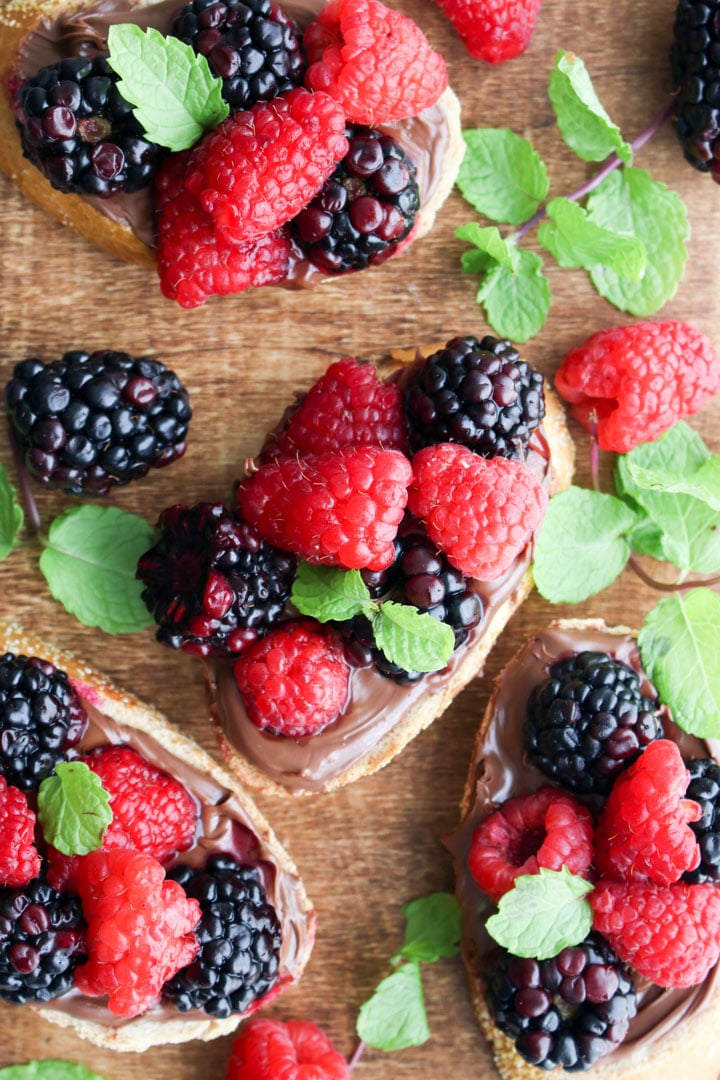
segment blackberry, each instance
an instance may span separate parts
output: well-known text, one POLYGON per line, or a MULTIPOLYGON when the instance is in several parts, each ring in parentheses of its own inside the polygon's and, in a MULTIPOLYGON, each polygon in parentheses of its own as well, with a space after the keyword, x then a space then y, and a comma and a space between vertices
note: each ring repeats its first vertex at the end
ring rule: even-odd
POLYGON ((15 110, 23 151, 26 157, 43 172, 55 189, 105 198, 123 192, 132 194, 150 183, 164 153, 160 147, 148 140, 129 103, 122 97, 117 88, 118 77, 110 68, 104 55, 93 59, 81 57, 69 58, 41 70, 22 84, 16 96, 15 110))
POLYGON ((67 752, 79 742, 87 727, 88 717, 66 674, 48 662, 37 658, 7 653, 0 657, 0 771, 10 784, 25 790, 35 789, 51 773, 58 762, 67 760, 67 752))
POLYGON ((528 704, 528 713, 524 728, 525 745, 532 762, 552 779, 579 792, 603 794, 609 791, 616 777, 638 757, 643 748, 663 734, 658 702, 642 695, 638 674, 629 666, 605 653, 588 651, 575 654, 552 665, 547 680, 534 689, 528 704))
POLYGON ((278 5, 265 0, 194 0, 181 9, 173 24, 173 34, 188 44, 198 53, 205 55, 213 73, 222 79, 222 96, 233 110, 248 109, 256 102, 269 100, 302 84, 306 65, 301 43, 301 32, 295 21, 284 13, 278 5))
POLYGON ((85 924, 79 897, 69 892, 58 893, 41 878, 36 878, 23 888, 0 888, 0 998, 10 1003, 46 1002, 72 989, 75 968, 87 958, 85 950, 85 924))
POLYGON ((606 942, 596 934, 590 934, 581 944, 563 949, 555 958, 542 961, 517 957, 503 951, 495 961, 486 991, 487 1004, 497 1026, 514 1039, 517 1052, 531 1064, 547 1070, 559 1066, 568 1071, 584 1071, 621 1043, 637 1010, 636 992, 630 973, 606 942))
POLYGON ((412 229, 420 204, 415 167, 394 139, 380 131, 369 127, 355 126, 346 129, 350 149, 320 192, 292 222, 293 235, 297 246, 310 261, 327 274, 361 269, 389 258, 412 229))
POLYGON ((220 504, 201 503, 191 508, 177 505, 164 510, 158 521, 158 537, 154 546, 139 559, 137 575, 144 585, 142 598, 158 625, 157 640, 168 646, 201 655, 234 655, 266 633, 282 614, 291 589, 296 567, 295 556, 273 547, 261 538, 254 527, 242 521, 220 504))
POLYGON ((699 803, 701 810, 701 816, 697 822, 690 822, 690 827, 695 833, 701 852, 701 862, 695 870, 684 873, 681 879, 692 884, 720 881, 720 766, 712 759, 697 759, 686 764, 691 778, 685 797, 699 803))
POLYGON ((444 442, 457 442, 485 457, 502 456, 515 459, 524 456, 532 432, 538 427, 545 413, 542 375, 519 357, 519 351, 508 341, 487 335, 479 341, 474 337, 455 337, 443 348, 429 357, 407 385, 404 398, 412 448, 416 450, 444 442))
POLYGON ((274 986, 278 978, 281 931, 275 911, 267 900, 258 869, 240 864, 230 855, 212 855, 204 871, 197 871, 181 864, 169 871, 168 878, 178 881, 188 896, 198 900, 203 915, 195 930, 201 948, 194 962, 176 974, 163 988, 163 995, 174 1003, 180 1011, 202 1009, 211 1016, 223 1018, 233 1013, 242 1013, 274 986))
POLYGON ((44 484, 76 495, 86 491, 101 496, 114 486, 121 486, 146 475, 150 467, 161 467, 179 458, 185 452, 188 424, 192 414, 186 392, 176 375, 157 360, 108 350, 91 353, 79 351, 67 352, 60 360, 46 364, 35 358, 18 363, 5 391, 6 405, 29 472, 44 484))
POLYGON ((707 0, 700 2, 680 0, 676 13, 672 54, 673 83, 676 91, 674 126, 688 162, 700 171, 710 172, 714 180, 720 182, 720 0, 707 0))

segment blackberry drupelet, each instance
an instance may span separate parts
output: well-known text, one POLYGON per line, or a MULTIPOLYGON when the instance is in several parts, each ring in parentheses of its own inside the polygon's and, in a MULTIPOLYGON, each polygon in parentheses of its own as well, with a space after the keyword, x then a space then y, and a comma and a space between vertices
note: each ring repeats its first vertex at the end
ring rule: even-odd
POLYGON ((48 662, 34 657, 6 653, 0 657, 0 770, 8 783, 24 790, 35 789, 53 770, 56 764, 67 759, 67 752, 79 742, 87 727, 88 717, 66 674, 48 662))
POLYGON ((706 0, 699 2, 680 0, 676 12, 672 53, 673 84, 677 91, 674 126, 688 162, 700 171, 710 172, 714 180, 720 182, 720 0, 706 0))
POLYGON ((712 759, 696 759, 686 763, 691 778, 685 797, 698 803, 701 808, 701 815, 698 821, 688 823, 695 834, 700 848, 701 858, 699 866, 693 871, 683 873, 682 880, 693 884, 708 882, 714 883, 720 881, 720 766, 712 759))
POLYGON ((394 139, 378 130, 368 127, 354 126, 346 129, 350 149, 321 191, 291 223, 296 245, 309 260, 325 273, 339 273, 361 269, 389 258, 412 229, 420 204, 415 167, 394 139))
POLYGON ((24 155, 40 169, 57 190, 106 198, 122 192, 130 194, 149 184, 164 153, 160 147, 148 140, 129 103, 122 97, 117 88, 118 77, 109 67, 104 56, 93 58, 72 57, 41 70, 22 84, 16 96, 15 113, 24 155))
POLYGON ((123 353, 107 350, 91 353, 79 351, 68 352, 58 361, 46 364, 35 358, 18 363, 5 391, 6 405, 29 472, 47 486, 71 493, 106 494, 111 487, 124 485, 147 474, 150 468, 165 466, 184 454, 191 411, 188 395, 175 374, 158 361, 147 357, 135 358, 123 353))
POLYGON ((531 434, 538 427, 545 413, 542 375, 519 357, 519 351, 508 341, 487 335, 479 341, 474 337, 455 337, 442 349, 427 358, 417 373, 412 377, 405 390, 405 406, 412 448, 416 450, 444 442, 457 442, 485 457, 502 456, 512 458, 524 457, 531 434))
POLYGON ((163 987, 163 995, 174 1003, 181 1012, 199 1008, 218 1019, 237 1012, 244 1012, 275 985, 278 977, 281 930, 275 911, 267 900, 260 873, 255 867, 239 864, 231 855, 212 855, 201 872, 179 864, 168 872, 168 878, 179 882, 189 897, 197 899, 203 912, 195 931, 201 948, 193 964, 181 970, 163 987))
POLYGON ((575 654, 552 665, 549 670, 549 678, 534 690, 530 699, 524 729, 525 744, 531 760, 549 777, 575 791, 602 794, 609 791, 616 777, 635 760, 643 748, 663 734, 658 702, 641 694, 639 676, 631 667, 605 653, 588 651, 575 654))
POLYGON ((270 629, 280 617, 290 593, 296 567, 296 557, 263 541, 254 527, 242 521, 220 504, 201 503, 191 508, 177 505, 164 510, 158 522, 157 542, 139 559, 137 575, 144 585, 143 600, 158 624, 157 640, 168 646, 201 655, 235 655, 270 629))
POLYGON ((584 1071, 622 1042, 637 1008, 636 992, 630 973, 607 944, 598 935, 590 934, 581 944, 564 949, 554 958, 542 961, 517 957, 503 951, 497 956, 493 954, 494 965, 487 985, 486 1000, 496 1025, 514 1039, 517 1052, 531 1064, 547 1070, 559 1066, 568 1071, 584 1071))

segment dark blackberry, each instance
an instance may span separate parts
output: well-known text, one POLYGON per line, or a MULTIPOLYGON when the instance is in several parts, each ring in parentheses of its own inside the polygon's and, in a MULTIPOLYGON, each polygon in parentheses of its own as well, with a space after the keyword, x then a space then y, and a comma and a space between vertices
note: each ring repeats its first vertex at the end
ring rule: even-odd
POLYGON ((712 759, 696 759, 686 764, 691 778, 685 797, 698 803, 701 808, 701 817, 696 822, 690 822, 690 827, 695 833, 701 851, 701 861, 697 868, 682 875, 683 880, 692 884, 720 881, 720 766, 712 759))
POLYGON ((168 877, 179 882, 188 896, 198 900, 203 915, 195 931, 200 943, 200 950, 195 961, 172 978, 163 988, 163 995, 174 1003, 180 1011, 202 1009, 211 1016, 222 1018, 234 1013, 244 1013, 274 986, 278 978, 281 929, 274 908, 268 903, 259 871, 255 867, 240 864, 230 855, 214 855, 209 858, 205 870, 199 871, 180 864, 169 871, 168 877))
POLYGON ((173 34, 205 56, 213 73, 223 79, 222 95, 233 110, 248 109, 256 102, 269 100, 302 84, 306 63, 301 43, 302 33, 295 21, 284 13, 278 5, 265 0, 195 0, 181 9, 173 24, 173 34))
POLYGON ((549 678, 534 690, 528 704, 528 714, 524 727, 525 744, 530 758, 547 776, 576 791, 601 794, 609 792, 615 778, 636 759, 643 748, 663 734, 658 702, 641 694, 639 675, 631 667, 605 653, 588 651, 575 654, 552 665, 549 670, 549 678))
POLYGON ((162 467, 184 454, 191 411, 187 394, 176 375, 159 362, 147 357, 135 358, 123 353, 106 350, 90 353, 78 351, 68 352, 58 361, 45 364, 36 358, 18 363, 5 391, 6 405, 29 472, 44 484, 74 494, 87 492, 103 496, 110 489, 146 475, 150 467, 162 467))
POLYGON ((36 878, 23 888, 0 888, 0 998, 10 1003, 45 1002, 64 994, 72 988, 75 968, 87 958, 85 950, 85 924, 79 897, 69 892, 58 893, 40 878, 36 878))
POLYGON ((67 760, 67 752, 79 742, 87 727, 88 717, 66 674, 48 662, 37 658, 7 653, 0 657, 0 771, 10 784, 25 790, 35 789, 51 773, 58 762, 67 760))
POLYGON ((148 140, 130 105, 117 90, 118 76, 110 69, 103 55, 93 59, 81 57, 69 58, 41 70, 22 84, 16 96, 15 115, 25 156, 40 169, 55 189, 105 198, 122 192, 131 193, 149 185, 164 152, 160 147, 148 140))
POLYGON ((561 1065, 566 1071, 584 1071, 621 1043, 637 1010, 636 992, 630 973, 603 939, 591 933, 581 944, 564 949, 554 958, 542 961, 517 957, 503 951, 499 955, 493 954, 493 966, 486 992, 488 1008, 498 1028, 513 1038, 518 1053, 531 1064, 547 1070, 561 1065))
POLYGON ((486 336, 479 341, 476 337, 454 338, 442 349, 428 357, 406 387, 404 398, 412 448, 416 450, 445 442, 457 442, 485 457, 524 457, 532 432, 538 427, 545 413, 542 375, 520 358, 518 350, 507 340, 486 336))
POLYGON ((710 172, 714 180, 720 182, 720 0, 706 0, 699 2, 680 0, 676 13, 672 54, 673 83, 676 91, 674 126, 688 162, 700 171, 710 172))
POLYGON ((296 567, 296 556, 273 547, 261 538, 254 527, 242 521, 220 504, 202 503, 190 508, 177 505, 164 510, 158 521, 157 543, 139 559, 137 577, 144 583, 142 598, 158 624, 157 640, 166 645, 204 656, 236 654, 268 631, 282 614, 291 589, 296 567))
POLYGON ((389 258, 412 229, 420 204, 415 167, 394 139, 380 131, 367 127, 354 126, 345 130, 349 141, 349 150, 321 191, 292 222, 293 235, 297 246, 310 261, 327 274, 361 269, 389 258))

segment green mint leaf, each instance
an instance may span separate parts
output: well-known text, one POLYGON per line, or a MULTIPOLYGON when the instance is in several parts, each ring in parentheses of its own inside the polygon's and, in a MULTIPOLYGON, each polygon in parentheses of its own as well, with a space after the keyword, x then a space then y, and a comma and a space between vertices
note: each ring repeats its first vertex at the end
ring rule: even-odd
POLYGON ((542 260, 536 253, 517 248, 517 265, 512 269, 501 265, 489 271, 481 284, 476 296, 477 301, 484 306, 488 322, 499 336, 521 343, 535 335, 545 323, 551 302, 551 293, 549 283, 542 271, 542 260))
POLYGON ((682 277, 687 256, 684 242, 689 234, 687 211, 679 195, 640 169, 627 167, 610 174, 588 197, 587 208, 592 222, 605 229, 637 237, 645 246, 647 257, 644 273, 639 281, 633 282, 606 266, 596 266, 589 271, 596 290, 618 309, 640 316, 651 315, 673 296, 682 277))
POLYGON ((46 1060, 35 1061, 22 1065, 13 1065, 0 1069, 0 1080, 105 1080, 98 1074, 93 1072, 81 1064, 57 1059, 44 1059, 46 1060))
POLYGON ((533 573, 536 586, 543 597, 553 603, 578 603, 608 587, 622 571, 630 554, 630 547, 625 536, 637 518, 629 505, 610 495, 573 486, 551 499, 535 542, 533 573))
POLYGON ((541 867, 537 875, 522 875, 515 879, 514 887, 501 897, 497 913, 489 918, 486 924, 487 931, 499 944, 517 956, 541 960, 555 957, 562 949, 580 943, 591 930, 593 918, 591 905, 585 898, 593 889, 592 884, 571 872, 564 866, 559 872, 541 867))
POLYGON ((213 76, 206 58, 175 37, 163 35, 154 29, 143 30, 138 26, 130 23, 111 26, 108 33, 109 65, 120 78, 118 88, 123 97, 134 106, 134 114, 150 140, 175 152, 191 147, 205 131, 216 127, 229 115, 229 106, 221 99, 222 80, 213 76))
POLYGON ((132 633, 153 625, 153 620, 141 598, 142 585, 135 577, 138 559, 153 544, 153 528, 142 518, 115 507, 105 507, 86 504, 68 510, 52 521, 45 549, 40 558, 40 568, 47 581, 53 596, 70 612, 86 625, 99 627, 109 633, 132 633))
POLYGON ((632 484, 630 494, 645 490, 668 494, 685 494, 705 502, 713 510, 720 510, 720 455, 710 454, 701 437, 685 421, 679 421, 657 441, 638 453, 633 452, 625 457, 627 474, 632 484))
POLYGON ((0 463, 0 561, 4 560, 16 546, 18 541, 18 535, 23 526, 24 516, 22 508, 17 501, 15 490, 11 484, 6 469, 0 463))
POLYGON ((471 223, 456 229, 455 237, 475 245, 477 250, 462 253, 461 261, 463 271, 469 273, 479 273, 490 269, 497 264, 513 268, 518 261, 517 250, 514 244, 510 243, 502 238, 496 226, 481 227, 476 223, 471 223))
POLYGON ((645 268, 646 254, 644 245, 639 238, 620 234, 600 227, 590 221, 587 212, 576 203, 565 198, 556 198, 547 203, 547 212, 550 220, 543 223, 538 230, 538 242, 551 252, 560 266, 590 269, 600 264, 610 268, 620 275, 634 281, 639 280, 645 268))
POLYGON ((602 161, 614 152, 624 161, 631 161, 633 149, 623 140, 620 130, 610 118, 598 99, 584 62, 572 53, 560 50, 556 56, 555 65, 550 77, 549 96, 555 112, 559 129, 566 144, 584 161, 602 161))
POLYGON ((477 129, 464 131, 466 151, 456 182, 464 198, 480 213, 489 219, 514 225, 521 224, 533 215, 548 193, 549 184, 545 165, 528 140, 507 129, 477 129))
POLYGON ((720 654, 720 596, 706 588, 697 588, 683 595, 678 594, 660 601, 646 618, 638 639, 644 668, 657 689, 661 700, 671 707, 674 720, 685 731, 704 739, 720 737, 720 666, 717 659, 720 654))
POLYGON ((373 1048, 384 1051, 391 1051, 424 1044, 430 1036, 426 1013, 419 965, 414 962, 404 964, 389 976, 380 982, 373 994, 360 1008, 356 1028, 359 1038, 373 1048))
POLYGON ((315 618, 322 623, 331 620, 344 621, 364 612, 368 614, 375 606, 371 600, 369 591, 363 580, 359 570, 343 570, 337 567, 312 565, 306 562, 300 562, 292 589, 291 600, 300 613, 315 618))
POLYGON ((462 912, 459 903, 452 894, 440 892, 416 899, 402 908, 406 920, 405 941, 400 951, 392 957, 392 962, 397 962, 400 958, 427 963, 431 963, 443 957, 449 958, 458 954, 461 935, 462 912))
POLYGON ((665 492, 669 494, 687 494, 705 503, 713 510, 720 511, 720 455, 713 456, 689 476, 684 476, 675 472, 658 469, 646 468, 636 465, 629 466, 630 475, 639 489, 665 492))
POLYGON ((385 600, 380 606, 379 612, 372 617, 372 627, 376 645, 382 650, 388 660, 407 670, 427 672, 440 670, 446 666, 454 649, 454 634, 450 626, 426 613, 422 613, 412 606, 385 600))
POLYGON ((114 815, 109 805, 111 796, 102 786, 100 778, 82 761, 58 762, 54 774, 41 782, 38 793, 38 818, 43 830, 44 839, 66 855, 84 855, 101 848, 103 836, 114 815))

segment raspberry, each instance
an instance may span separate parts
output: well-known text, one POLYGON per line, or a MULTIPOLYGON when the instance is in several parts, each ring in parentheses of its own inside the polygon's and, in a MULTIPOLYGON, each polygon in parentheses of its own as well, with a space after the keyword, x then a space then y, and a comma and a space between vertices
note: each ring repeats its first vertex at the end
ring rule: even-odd
POLYGON ((348 568, 380 570, 390 565, 394 556, 393 542, 407 502, 407 487, 411 478, 410 462, 398 451, 369 446, 271 463, 263 466, 238 488, 238 502, 241 512, 267 540, 312 562, 338 565, 348 568))
POLYGON ((684 798, 690 777, 676 744, 665 738, 651 743, 634 763, 617 779, 600 815, 595 838, 595 865, 602 876, 632 880, 646 876, 659 885, 669 885, 678 880, 685 871, 694 870, 700 862, 700 852, 694 833, 687 822, 698 820, 701 811, 697 803, 684 798))
POLYGON ((697 821, 691 822, 690 826, 695 834, 700 848, 701 860, 697 868, 684 874, 682 879, 690 883, 715 882, 720 881, 720 766, 712 759, 697 759, 689 762, 687 766, 691 779, 684 797, 692 800, 700 806, 701 814, 697 821))
POLYGON ((707 399, 720 389, 720 359, 706 336, 688 324, 679 322, 641 322, 599 331, 568 354, 555 378, 556 389, 571 405, 572 415, 592 434, 596 429, 599 446, 604 450, 626 453, 640 443, 655 440, 678 420, 697 412, 707 399))
POLYGON ((420 450, 413 459, 413 483, 409 491, 408 509, 423 521, 430 537, 445 554, 452 565, 468 576, 491 582, 502 576, 525 547, 544 515, 548 496, 541 483, 523 462, 503 458, 483 459, 465 447, 450 442, 420 450))
POLYGON ((0 885, 13 887, 26 885, 40 873, 40 857, 33 843, 36 816, 28 806, 26 797, 19 789, 8 785, 4 777, 0 774, 0 885))
POLYGON ((660 886, 650 882, 621 882, 600 880, 588 898, 593 908, 594 928, 605 936, 621 958, 637 970, 639 974, 660 986, 682 988, 701 984, 720 957, 720 892, 714 885, 677 883, 669 886, 660 886))
POLYGON ((471 56, 490 63, 500 63, 518 56, 526 50, 530 43, 539 16, 542 0, 436 0, 463 40, 471 56))
POLYGON ((705 0, 704 4, 691 0, 680 0, 676 12, 672 54, 673 86, 678 91, 674 107, 676 133, 683 147, 687 161, 700 171, 709 172, 714 180, 720 182, 720 132, 718 106, 720 99, 720 79, 717 60, 720 53, 720 3, 716 0, 705 0))
POLYGON ((165 880, 165 871, 157 860, 143 853, 123 850, 94 851, 82 858, 76 877, 84 914, 88 923, 87 940, 89 960, 75 972, 75 985, 80 992, 90 996, 110 995, 106 1007, 116 1015, 128 1017, 139 1014, 155 1002, 164 983, 194 959, 198 951, 198 941, 193 931, 200 918, 200 907, 196 899, 187 899, 179 883, 165 880))
POLYGON ((547 786, 534 793, 509 800, 493 813, 474 831, 469 859, 469 868, 478 886, 496 903, 512 887, 516 877, 536 873, 541 867, 556 870, 565 866, 575 874, 586 876, 592 861, 593 820, 589 811, 570 796, 547 786))
POLYGON ((377 0, 330 0, 321 10, 316 20, 307 27, 304 37, 309 66, 305 78, 306 86, 315 91, 326 91, 341 103, 349 120, 374 126, 409 118, 435 102, 447 86, 447 72, 443 58, 431 48, 420 28, 408 17, 386 7, 377 0))
POLYGON ((281 624, 260 641, 250 646, 234 665, 235 678, 250 719, 260 728, 271 734, 299 738, 317 733, 338 717, 346 704, 349 680, 349 668, 344 658, 342 649, 314 622, 298 621, 281 624))
POLYGON ((292 1020, 286 1023, 257 1017, 248 1023, 234 1042, 224 1080, 277 1080, 282 1076, 283 1080, 350 1080, 350 1070, 347 1061, 335 1050, 326 1034, 319 1028, 309 1022, 292 1020))

